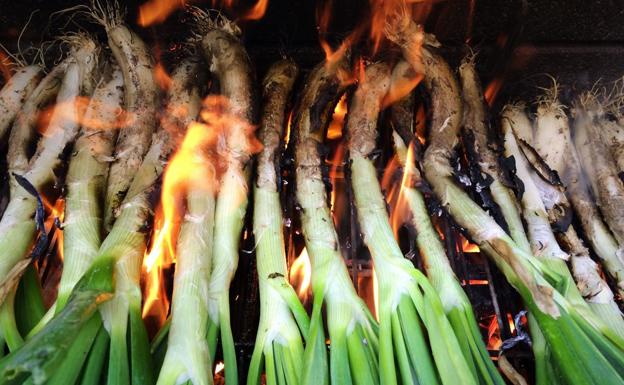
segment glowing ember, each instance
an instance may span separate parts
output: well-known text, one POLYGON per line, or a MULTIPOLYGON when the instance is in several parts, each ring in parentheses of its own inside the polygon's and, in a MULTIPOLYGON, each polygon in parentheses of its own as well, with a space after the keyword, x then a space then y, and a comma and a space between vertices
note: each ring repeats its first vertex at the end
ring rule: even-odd
POLYGON ((496 315, 493 315, 488 325, 488 331, 487 350, 499 350, 502 344, 498 322, 496 315))
POLYGON ((291 266, 289 274, 291 283, 295 289, 301 301, 305 303, 308 297, 308 293, 311 282, 311 263, 306 249, 305 247, 291 266))

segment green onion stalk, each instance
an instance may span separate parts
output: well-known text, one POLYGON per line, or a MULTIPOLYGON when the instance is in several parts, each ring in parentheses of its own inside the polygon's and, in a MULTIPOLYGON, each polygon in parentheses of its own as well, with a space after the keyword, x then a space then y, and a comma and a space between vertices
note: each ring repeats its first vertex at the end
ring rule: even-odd
MULTIPOLYGON (((98 384, 104 376, 102 372, 108 357, 107 384, 149 384, 153 382, 147 334, 141 318, 141 294, 139 283, 141 263, 146 247, 147 225, 152 215, 151 196, 162 173, 168 156, 180 140, 188 122, 185 114, 191 108, 176 102, 190 100, 183 95, 192 91, 190 87, 179 87, 171 88, 167 110, 183 112, 181 117, 173 113, 166 114, 160 128, 153 137, 151 146, 133 180, 112 230, 104 240, 89 269, 72 290, 65 306, 38 333, 33 336, 19 349, 0 361, 0 384, 32 374, 30 381, 35 384, 65 384, 77 378, 84 384, 98 384), (101 302, 101 317, 95 311, 101 302), (42 348, 45 353, 41 359, 42 348)), ((194 80, 185 79, 186 71, 180 70, 173 73, 174 84, 187 85, 194 80)))
POLYGON ((409 50, 414 48, 410 43, 422 34, 413 22, 398 25, 402 29, 389 36, 405 51, 404 55, 413 66, 424 69, 425 84, 431 94, 433 111, 429 144, 424 156, 423 164, 425 175, 438 199, 459 225, 463 227, 486 255, 492 258, 509 282, 520 294, 544 336, 560 383, 575 384, 620 384, 623 380, 624 356, 621 341, 613 336, 605 336, 586 320, 557 289, 562 290, 557 284, 570 284, 520 248, 501 227, 456 184, 450 160, 454 155, 454 149, 458 142, 459 120, 461 105, 457 86, 449 69, 440 57, 432 52, 430 47, 422 47, 417 56, 409 50))
POLYGON ((46 315, 30 333, 33 334, 39 331, 52 316, 63 308, 74 286, 90 266, 101 244, 103 232, 101 221, 103 209, 101 203, 106 187, 108 171, 121 112, 123 81, 120 70, 111 64, 104 71, 81 121, 82 129, 73 149, 65 182, 67 194, 65 200, 65 213, 63 225, 63 268, 56 301, 51 307, 46 315))
POLYGON ((478 159, 475 160, 481 171, 492 181, 488 187, 494 201, 499 207, 509 233, 516 244, 529 253, 531 249, 524 228, 520 212, 514 191, 510 188, 499 162, 501 150, 493 139, 494 135, 489 127, 487 113, 481 84, 474 66, 475 54, 463 59, 459 69, 463 102, 463 131, 474 138, 474 152, 478 159))
POLYGON ((565 295, 569 302, 589 319, 594 319, 593 324, 609 329, 621 337, 624 337, 624 321, 610 289, 597 270, 597 266, 589 256, 589 252, 583 245, 570 223, 564 223, 565 211, 571 209, 563 192, 543 176, 554 175, 542 161, 536 169, 533 165, 541 159, 526 141, 519 138, 516 131, 531 134, 531 124, 522 106, 505 106, 502 115, 502 128, 504 137, 505 155, 514 157, 516 165, 516 175, 523 181, 524 191, 521 200, 534 255, 559 274, 567 278, 570 282, 575 281, 577 286, 570 285, 565 295), (554 218, 555 225, 568 227, 557 238, 551 227, 554 218), (566 261, 570 261, 571 271, 566 264, 566 261), (560 240, 566 252, 560 246, 558 240, 560 240), (537 160, 528 161, 531 156, 537 160))
MULTIPOLYGON (((196 385, 213 383, 210 350, 206 337, 208 326, 208 286, 211 267, 215 211, 216 177, 215 160, 209 149, 214 145, 215 129, 209 124, 191 123, 187 120, 190 124, 184 141, 170 162, 166 172, 163 191, 163 195, 182 193, 186 204, 186 211, 179 232, 175 252, 176 264, 167 347, 157 384, 162 385, 189 381, 196 385), (170 179, 174 180, 175 185, 170 187, 170 179)), ((178 89, 176 93, 188 88, 194 90, 187 96, 191 99, 185 104, 186 108, 185 115, 190 119, 198 115, 201 104, 201 96, 196 86, 202 62, 194 58, 190 58, 178 68, 188 72, 184 83, 174 81, 173 87, 178 89)))
POLYGON ((258 332, 247 379, 247 385, 260 385, 260 377, 264 368, 267 384, 281 384, 296 385, 302 383, 301 379, 304 371, 304 349, 302 336, 306 337, 309 329, 309 318, 294 290, 287 280, 288 270, 286 264, 278 178, 280 146, 285 120, 285 108, 298 71, 294 62, 284 59, 272 65, 265 76, 263 83, 263 108, 258 138, 264 146, 258 157, 256 185, 254 187, 254 232, 256 240, 256 254, 261 306, 258 332))
MULTIPOLYGON (((621 108, 624 101, 624 95, 619 95, 613 100, 607 100, 603 103, 607 104, 607 111, 609 115, 606 114, 600 117, 600 123, 602 127, 601 136, 602 139, 607 146, 616 164, 618 174, 624 181, 624 126, 621 125, 624 121, 621 108)), ((616 92, 622 93, 622 91, 616 88, 616 92)))
MULTIPOLYGON (((400 199, 405 202, 409 215, 409 223, 416 230, 417 236, 416 241, 429 280, 437 292, 445 312, 458 339, 463 354, 469 364, 474 376, 480 384, 505 384, 490 357, 485 345, 470 302, 453 271, 445 252, 444 247, 432 223, 426 204, 425 197, 419 188, 425 183, 415 162, 419 156, 411 126, 413 119, 413 111, 402 116, 395 113, 395 107, 404 101, 399 101, 392 105, 393 139, 395 153, 400 164, 403 168, 403 174, 400 199), (406 144, 399 132, 410 134, 410 143, 406 144)), ((400 66, 409 65, 403 61, 395 66, 394 74, 400 66)))
MULTIPOLYGON (((70 44, 71 54, 65 62, 66 68, 56 101, 56 108, 46 129, 46 134, 38 143, 36 152, 24 167, 20 164, 13 163, 12 178, 16 180, 17 171, 37 192, 55 181, 54 169, 62 163, 62 152, 77 136, 80 125, 79 121, 82 114, 78 100, 81 96, 90 94, 99 48, 93 40, 85 35, 74 35, 63 39, 70 44)), ((34 238, 36 228, 35 217, 37 211, 37 198, 23 186, 16 183, 11 193, 11 198, 0 224, 0 230, 3 235, 0 244, 3 248, 0 254, 0 276, 2 292, 10 297, 0 310, 0 325, 3 338, 12 351, 24 343, 15 321, 15 311, 12 303, 17 283, 31 261, 28 252, 34 238)), ((11 167, 11 158, 8 159, 11 167)))
POLYGON ((590 191, 590 187, 582 171, 580 161, 572 140, 567 117, 557 99, 555 88, 541 99, 538 104, 533 141, 534 147, 539 155, 543 158, 550 168, 557 172, 566 188, 567 194, 581 225, 582 230, 605 270, 615 282, 618 295, 624 295, 624 262, 621 258, 623 251, 604 221, 590 191))
POLYGON ((314 298, 310 326, 306 343, 302 384, 379 384, 378 348, 379 344, 377 324, 364 301, 357 295, 340 250, 340 244, 328 204, 328 198, 322 172, 323 163, 320 149, 335 106, 344 88, 338 76, 343 71, 348 71, 346 55, 335 62, 323 62, 317 65, 308 76, 305 87, 294 115, 293 134, 295 142, 296 188, 297 201, 301 208, 301 222, 306 247, 311 263, 311 279, 314 298), (323 318, 323 307, 325 307, 327 329, 330 341, 329 362, 328 358, 323 318))
POLYGON ((209 107, 216 110, 202 113, 202 117, 207 121, 215 122, 223 138, 224 148, 219 149, 220 163, 223 170, 220 174, 220 183, 216 205, 213 244, 213 262, 208 291, 209 323, 207 337, 213 363, 216 351, 218 334, 223 349, 226 383, 230 385, 236 385, 238 381, 236 355, 230 321, 230 311, 229 288, 238 264, 240 239, 248 202, 248 182, 252 166, 251 157, 258 147, 253 134, 254 110, 254 81, 251 62, 238 36, 240 32, 236 24, 219 15, 214 18, 195 7, 192 11, 195 17, 200 35, 199 42, 212 75, 220 87, 220 96, 209 98, 209 107))
POLYGON ((391 82, 391 68, 387 63, 379 62, 367 66, 349 106, 349 118, 347 124, 349 159, 351 168, 351 180, 358 220, 364 241, 372 255, 379 287, 379 359, 381 384, 410 383, 477 384, 478 382, 462 352, 460 344, 446 315, 438 294, 426 278, 409 260, 405 259, 393 235, 372 156, 375 149, 378 116, 391 82))

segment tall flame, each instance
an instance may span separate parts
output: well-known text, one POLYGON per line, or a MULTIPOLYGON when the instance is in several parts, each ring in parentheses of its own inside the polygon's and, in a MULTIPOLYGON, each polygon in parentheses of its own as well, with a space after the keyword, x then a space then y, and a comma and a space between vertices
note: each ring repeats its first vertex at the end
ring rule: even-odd
POLYGON ((304 247, 300 254, 290 267, 289 278, 290 281, 302 302, 305 303, 308 298, 308 294, 311 282, 311 263, 306 248, 304 247))
POLYGON ((346 93, 342 95, 339 101, 336 105, 332 116, 332 120, 328 128, 326 137, 330 140, 334 140, 342 137, 343 128, 345 121, 345 117, 347 113, 347 106, 346 93))

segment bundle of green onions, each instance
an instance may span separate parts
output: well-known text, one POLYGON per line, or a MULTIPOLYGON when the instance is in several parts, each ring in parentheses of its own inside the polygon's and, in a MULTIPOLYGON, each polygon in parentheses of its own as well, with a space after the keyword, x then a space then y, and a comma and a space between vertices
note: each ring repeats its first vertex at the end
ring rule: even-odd
POLYGON ((263 109, 259 135, 263 148, 258 157, 256 184, 254 188, 254 232, 256 240, 256 254, 260 293, 260 319, 256 341, 247 379, 247 385, 260 384, 260 378, 264 368, 267 384, 290 384, 294 385, 303 383, 304 350, 302 337, 306 338, 310 326, 308 316, 294 290, 287 281, 287 270, 278 182, 280 146, 285 120, 285 107, 298 72, 296 65, 291 60, 283 60, 271 65, 263 82, 263 109))
POLYGON ((486 254, 491 257, 509 281, 520 293, 528 309, 535 318, 551 353, 552 365, 560 383, 609 383, 617 384, 623 381, 622 365, 624 357, 622 339, 588 320, 564 295, 567 287, 566 279, 555 272, 551 268, 522 250, 488 214, 472 201, 469 197, 455 182, 450 162, 458 141, 459 119, 461 108, 458 86, 448 68, 439 56, 432 52, 432 48, 424 45, 417 55, 413 52, 416 41, 423 42, 422 33, 414 23, 396 23, 389 37, 399 44, 405 56, 415 68, 424 68, 425 83, 431 94, 433 112, 429 145, 425 153, 423 165, 426 176, 439 200, 459 225, 463 227, 486 254))
POLYGON ((323 62, 317 65, 309 75, 294 118, 293 131, 295 150, 297 201, 301 208, 301 220, 303 233, 312 268, 312 289, 314 297, 310 326, 306 343, 302 384, 383 384, 379 376, 378 351, 379 344, 377 324, 363 300, 357 295, 341 254, 338 237, 327 201, 328 197, 323 178, 320 148, 334 108, 344 88, 338 78, 340 71, 345 71, 348 59, 344 56, 336 62, 323 62), (327 327, 331 343, 328 364, 322 307, 325 306, 327 327))

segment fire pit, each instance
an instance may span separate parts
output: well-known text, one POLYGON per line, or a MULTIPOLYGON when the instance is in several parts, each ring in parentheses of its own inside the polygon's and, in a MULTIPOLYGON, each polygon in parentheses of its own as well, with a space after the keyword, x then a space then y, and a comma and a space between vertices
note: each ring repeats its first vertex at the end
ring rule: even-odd
POLYGON ((624 289, 623 241, 624 174, 621 64, 622 12, 616 5, 470 1, 463 2, 345 1, 149 1, 143 2, 61 2, 28 1, 4 7, 0 40, 4 49, 2 102, 7 116, 0 119, 2 187, 0 194, 0 329, 4 355, 0 362, 0 383, 142 383, 247 384, 534 383, 624 383, 624 323, 620 311, 624 289))

